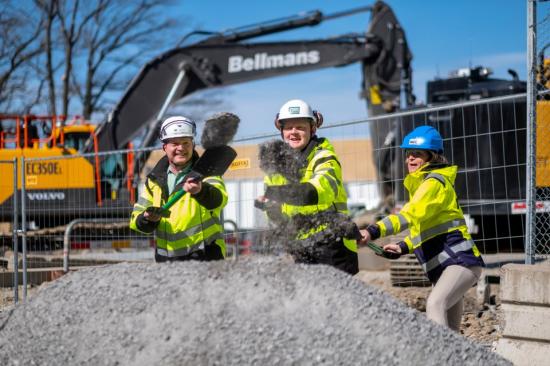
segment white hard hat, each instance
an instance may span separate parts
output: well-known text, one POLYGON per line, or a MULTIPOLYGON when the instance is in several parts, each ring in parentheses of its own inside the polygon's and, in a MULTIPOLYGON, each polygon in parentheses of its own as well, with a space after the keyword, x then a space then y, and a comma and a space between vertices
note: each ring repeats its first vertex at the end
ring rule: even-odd
POLYGON ((279 112, 276 117, 275 122, 275 126, 280 130, 282 126, 280 122, 287 119, 300 118, 308 118, 311 120, 315 127, 320 127, 322 123, 322 117, 320 113, 312 109, 305 101, 298 99, 294 99, 288 101, 281 107, 279 112))
POLYGON ((296 99, 286 102, 280 109, 278 119, 283 120, 293 118, 306 118, 315 119, 312 108, 308 104, 302 100, 296 99))
POLYGON ((194 138, 196 131, 196 125, 194 121, 186 117, 182 116, 174 116, 166 119, 162 124, 160 131, 160 140, 164 141, 168 139, 182 137, 189 137, 194 138))

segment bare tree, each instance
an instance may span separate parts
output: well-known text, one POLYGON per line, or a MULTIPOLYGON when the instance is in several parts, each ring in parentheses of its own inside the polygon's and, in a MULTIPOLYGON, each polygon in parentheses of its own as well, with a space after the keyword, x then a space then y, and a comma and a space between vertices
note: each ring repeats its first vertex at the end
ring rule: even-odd
POLYGON ((43 19, 17 6, 17 2, 3 2, 0 6, 0 108, 4 111, 12 109, 22 109, 25 103, 17 103, 18 98, 24 96, 28 88, 29 74, 28 74, 30 62, 42 53, 42 48, 38 38, 43 26, 43 19))
MULTIPOLYGON (((169 37, 170 30, 175 30, 175 22, 166 10, 172 0, 120 0, 116 1, 100 0, 33 0, 33 4, 43 20, 42 31, 39 38, 42 42, 44 53, 42 57, 41 79, 48 89, 47 98, 42 98, 42 90, 37 99, 47 106, 49 113, 67 115, 74 112, 74 98, 78 99, 82 107, 82 115, 89 120, 95 112, 106 110, 114 103, 113 99, 128 84, 136 68, 163 48, 174 45, 178 37, 169 37)), ((43 86, 43 82, 34 84, 43 86)))
POLYGON ((106 1, 102 0, 97 0, 97 6, 89 8, 92 2, 86 2, 88 6, 84 5, 78 0, 69 0, 63 1, 57 0, 56 13, 59 20, 60 28, 60 32, 63 38, 63 43, 64 51, 63 55, 65 68, 62 78, 62 115, 66 116, 68 112, 71 94, 70 88, 73 66, 79 56, 75 53, 75 49, 81 42, 82 34, 88 23, 94 18, 98 16, 106 6, 106 1))
MULTIPOLYGON (((173 0, 28 0, 18 8, 19 1, 9 0, 0 4, 0 75, 0 105, 18 100, 19 105, 24 101, 26 111, 34 107, 34 112, 66 115, 75 113, 77 108, 82 108, 80 115, 90 120, 95 114, 107 111, 116 103, 119 97, 139 68, 153 57, 175 46, 182 34, 183 19, 175 20, 169 11, 173 0), (7 92, 8 81, 12 92, 7 92)), ((203 115, 221 103, 220 92, 211 92, 203 98, 197 97, 185 102, 185 109, 196 115, 203 115)))
POLYGON ((176 37, 170 37, 170 30, 174 29, 175 21, 165 14, 168 1, 164 0, 115 1, 97 0, 95 16, 85 27, 81 45, 86 50, 85 61, 86 72, 84 77, 75 79, 76 90, 81 99, 84 118, 90 118, 94 112, 102 111, 109 104, 108 93, 122 91, 128 84, 136 69, 164 47, 175 45, 176 37))
MULTIPOLYGON (((48 101, 47 101, 49 113, 53 115, 57 115, 56 96, 56 86, 54 77, 57 69, 53 64, 54 43, 52 37, 54 24, 56 19, 57 9, 57 2, 50 0, 34 0, 35 5, 40 11, 44 19, 44 38, 42 44, 43 44, 45 60, 45 71, 40 78, 42 80, 41 85, 45 82, 48 87, 48 101)), ((37 100, 41 100, 41 89, 39 94, 37 92, 37 100)), ((36 69, 40 70, 40 66, 36 69)))

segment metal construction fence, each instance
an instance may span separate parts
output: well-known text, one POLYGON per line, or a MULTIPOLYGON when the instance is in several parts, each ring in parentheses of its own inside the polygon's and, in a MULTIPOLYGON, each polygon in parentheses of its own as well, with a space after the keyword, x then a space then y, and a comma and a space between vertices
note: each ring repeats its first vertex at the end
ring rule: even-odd
POLYGON ((535 187, 531 187, 534 197, 531 201, 534 208, 533 232, 531 236, 533 249, 531 253, 534 258, 550 256, 550 217, 540 211, 547 211, 550 198, 550 187, 547 183, 550 179, 550 66, 550 2, 546 1, 534 1, 533 25, 528 34, 533 36, 533 42, 528 42, 528 53, 529 71, 528 80, 532 82, 535 96, 530 104, 535 110, 535 118, 531 121, 536 127, 532 128, 535 135, 532 139, 535 155, 531 159, 536 168, 535 187))
MULTIPOLYGON (((455 187, 473 237, 489 265, 497 267, 502 263, 525 261, 526 179, 526 96, 522 94, 414 110, 349 122, 328 124, 319 131, 320 137, 327 137, 333 144, 341 162, 349 200, 350 212, 360 225, 372 222, 386 213, 398 210, 408 200, 402 185, 405 174, 404 155, 399 146, 403 136, 419 125, 428 124, 438 129, 444 138, 444 153, 450 163, 459 166, 455 187)), ((14 226, 1 234, 4 254, 15 245, 19 245, 20 263, 21 281, 25 281, 20 296, 25 297, 29 285, 54 278, 70 268, 131 260, 148 261, 153 259, 153 236, 131 231, 128 226, 130 213, 144 179, 164 153, 158 149, 141 149, 92 154, 69 154, 45 158, 28 158, 2 164, 11 164, 12 179, 2 179, 2 192, 12 192, 17 182, 21 199, 10 207, 13 212, 3 212, 3 217, 13 217, 14 226), (41 179, 51 179, 51 189, 36 189, 41 179), (56 174, 65 178, 55 181, 56 174)), ((263 174, 258 163, 258 144, 281 136, 270 133, 235 141, 234 146, 238 152, 237 161, 224 177, 230 200, 224 211, 224 223, 230 256, 266 251, 264 239, 270 227, 262 212, 254 208, 254 199, 263 193, 263 174)), ((538 230, 533 241, 538 261, 549 255, 550 242, 548 226, 550 206, 547 194, 550 187, 549 165, 539 165, 537 171, 538 210, 536 216, 538 230)), ((538 143, 536 155, 548 160, 548 143, 538 143)), ((549 128, 541 122, 540 127, 549 128)))
MULTIPOLYGON (((19 300, 19 285, 20 281, 18 267, 19 262, 18 258, 17 241, 17 226, 18 208, 17 195, 7 199, 6 204, 0 207, 0 214, 4 217, 13 219, 0 222, 0 234, 2 238, 0 249, 0 308, 4 307, 5 305, 19 300)), ((4 200, 8 197, 7 192, 12 192, 17 185, 17 159, 9 160, 0 160, 0 169, 8 174, 0 179, 0 197, 4 200)))

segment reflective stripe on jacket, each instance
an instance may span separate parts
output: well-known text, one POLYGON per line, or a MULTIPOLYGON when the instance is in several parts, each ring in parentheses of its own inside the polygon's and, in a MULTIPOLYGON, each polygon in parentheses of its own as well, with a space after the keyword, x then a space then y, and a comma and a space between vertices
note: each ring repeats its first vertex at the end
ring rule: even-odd
POLYGON ((453 186, 456 178, 457 166, 437 165, 426 164, 405 178, 404 185, 409 194, 410 200, 397 214, 392 214, 377 222, 381 237, 395 234, 410 228, 410 234, 404 239, 405 245, 400 247, 409 253, 414 252, 430 279, 438 278, 443 268, 451 264, 457 264, 468 266, 483 265, 480 253, 470 235, 453 186))
MULTIPOLYGON (((224 183, 221 177, 217 176, 203 178, 203 182, 211 185, 221 192, 223 198, 220 205, 212 209, 207 209, 198 203, 192 195, 186 194, 170 208, 170 217, 162 218, 156 227, 155 234, 157 254, 168 257, 185 256, 199 249, 204 249, 204 245, 216 244, 220 247, 224 258, 226 250, 223 234, 223 229, 220 220, 221 211, 227 203, 228 199, 224 183)), ((165 185, 158 177, 162 169, 156 169, 157 176, 150 174, 147 178, 144 186, 140 193, 139 200, 134 206, 131 216, 130 228, 140 232, 137 222, 138 218, 149 206, 161 207, 168 199, 165 185)))
MULTIPOLYGON (((318 198, 317 204, 307 205, 295 205, 284 203, 281 206, 281 211, 284 216, 288 218, 298 214, 309 215, 330 210, 346 214, 348 213, 347 204, 347 195, 343 184, 341 167, 331 143, 325 138, 315 138, 316 145, 309 153, 306 159, 305 167, 300 170, 300 183, 309 183, 315 188, 318 198)), ((265 177, 264 182, 266 187, 284 185, 290 182, 285 177, 280 174, 273 174, 265 177)), ((301 234, 297 239, 303 239, 308 238, 321 232, 326 229, 326 225, 321 225, 315 229, 301 234)), ((353 252, 357 252, 357 245, 355 240, 347 239, 344 238, 343 242, 346 247, 353 252)))

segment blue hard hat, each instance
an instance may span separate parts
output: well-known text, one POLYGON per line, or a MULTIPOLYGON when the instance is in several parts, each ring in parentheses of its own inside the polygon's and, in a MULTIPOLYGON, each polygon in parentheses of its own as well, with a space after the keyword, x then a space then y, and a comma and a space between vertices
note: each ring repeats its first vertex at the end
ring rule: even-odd
POLYGON ((404 137, 402 144, 400 147, 404 149, 427 150, 431 150, 436 152, 439 154, 443 153, 443 143, 442 138, 438 131, 433 127, 424 125, 416 128, 411 132, 404 137))

